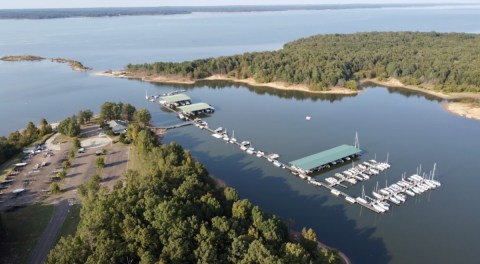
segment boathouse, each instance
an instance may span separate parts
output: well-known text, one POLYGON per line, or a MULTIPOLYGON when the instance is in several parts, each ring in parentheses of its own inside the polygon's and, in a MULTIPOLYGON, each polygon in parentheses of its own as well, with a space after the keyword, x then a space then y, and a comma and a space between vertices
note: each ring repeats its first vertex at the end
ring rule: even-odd
POLYGON ((212 113, 216 110, 213 107, 206 103, 194 103, 196 104, 192 104, 183 106, 179 106, 178 108, 183 114, 190 115, 196 115, 206 113, 212 113))
POLYGON ((296 160, 289 162, 293 167, 305 173, 309 173, 320 170, 333 164, 341 160, 348 158, 354 158, 361 154, 361 150, 360 149, 350 145, 343 145, 327 150, 296 160))
POLYGON ((173 95, 169 95, 161 97, 160 103, 163 105, 165 105, 171 107, 176 107, 180 106, 189 105, 191 104, 191 98, 188 96, 184 94, 175 94, 173 95))

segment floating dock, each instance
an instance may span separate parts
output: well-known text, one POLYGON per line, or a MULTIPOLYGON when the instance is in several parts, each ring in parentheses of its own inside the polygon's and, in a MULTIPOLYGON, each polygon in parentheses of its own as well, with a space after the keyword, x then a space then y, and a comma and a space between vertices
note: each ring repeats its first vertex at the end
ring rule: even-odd
POLYGON ((347 158, 355 158, 361 154, 361 150, 353 146, 347 145, 343 145, 324 151, 296 160, 289 162, 292 166, 296 168, 302 172, 308 174, 317 171, 335 164, 340 161, 347 158))
POLYGON ((197 103, 183 106, 179 106, 177 107, 183 114, 188 115, 196 115, 204 113, 212 113, 216 110, 213 107, 206 103, 202 103, 197 103))
POLYGON ((191 98, 188 96, 184 94, 172 94, 174 95, 169 95, 161 97, 160 98, 160 104, 165 105, 173 106, 177 107, 176 106, 190 105, 191 103, 191 98))

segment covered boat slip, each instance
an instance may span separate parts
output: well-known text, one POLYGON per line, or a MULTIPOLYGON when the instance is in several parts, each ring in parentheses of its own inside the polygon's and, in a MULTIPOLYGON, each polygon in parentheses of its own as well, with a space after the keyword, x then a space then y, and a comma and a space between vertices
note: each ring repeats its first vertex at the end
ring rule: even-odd
POLYGON ((354 157, 360 154, 361 150, 353 146, 347 145, 343 145, 321 152, 296 160, 288 162, 293 166, 301 170, 305 173, 309 173, 323 168, 329 164, 348 157, 354 157))
POLYGON ((215 109, 213 107, 206 103, 194 103, 196 104, 192 104, 183 106, 179 106, 178 109, 184 114, 190 115, 191 114, 195 115, 205 113, 213 113, 215 109))
POLYGON ((191 104, 191 98, 188 96, 184 94, 173 94, 175 95, 170 95, 161 97, 160 103, 165 104, 172 104, 176 106, 181 105, 187 105, 191 104))

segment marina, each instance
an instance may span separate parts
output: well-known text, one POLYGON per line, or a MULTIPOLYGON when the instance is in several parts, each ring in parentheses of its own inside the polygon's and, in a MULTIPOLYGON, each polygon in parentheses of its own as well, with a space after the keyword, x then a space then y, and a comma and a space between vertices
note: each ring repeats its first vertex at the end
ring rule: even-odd
POLYGON ((315 154, 286 163, 279 161, 280 155, 275 153, 267 154, 263 151, 253 147, 251 142, 246 140, 239 142, 234 136, 234 130, 230 137, 226 128, 220 127, 213 129, 209 127, 207 122, 198 117, 191 119, 198 115, 206 115, 214 113, 214 108, 206 103, 198 103, 192 104, 188 96, 177 93, 174 97, 168 95, 167 100, 160 101, 161 105, 172 111, 177 113, 178 117, 186 122, 168 128, 172 129, 193 124, 200 129, 209 131, 214 138, 219 139, 236 146, 250 155, 265 159, 276 167, 287 170, 295 176, 314 186, 327 188, 334 197, 342 197, 348 204, 357 204, 376 213, 384 213, 390 210, 390 202, 396 205, 400 205, 406 201, 408 196, 412 197, 441 186, 440 182, 433 179, 435 166, 431 178, 426 178, 415 174, 382 189, 372 191, 373 197, 366 195, 363 186, 361 196, 356 197, 336 188, 336 185, 348 190, 348 185, 354 185, 360 182, 367 181, 373 177, 390 168, 388 161, 388 153, 386 162, 379 162, 374 159, 362 162, 355 166, 355 162, 363 152, 359 147, 358 133, 356 134, 354 146, 344 144, 315 154), (333 177, 326 177, 324 182, 319 181, 308 175, 334 166, 338 166, 351 162, 352 167, 340 173, 335 173, 333 177), (183 105, 178 104, 183 101, 183 105))

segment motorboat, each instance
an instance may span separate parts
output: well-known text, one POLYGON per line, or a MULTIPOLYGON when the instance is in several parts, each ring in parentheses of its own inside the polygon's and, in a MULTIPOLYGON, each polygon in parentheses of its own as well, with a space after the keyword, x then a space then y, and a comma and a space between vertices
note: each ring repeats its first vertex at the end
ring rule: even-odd
POLYGON ((393 203, 397 205, 401 204, 400 203, 400 200, 399 200, 393 196, 389 197, 389 200, 393 203))
POLYGON ((412 197, 416 196, 414 195, 416 194, 412 191, 408 189, 407 190, 406 188, 405 193, 412 197))
POLYGON ((330 191, 333 195, 338 196, 340 195, 340 191, 335 189, 331 189, 331 191, 330 191))
POLYGON ((352 204, 356 203, 356 200, 353 198, 349 196, 346 196, 345 199, 348 203, 352 204))
POLYGON ((363 198, 359 197, 358 198, 357 196, 356 200, 358 203, 367 204, 369 203, 363 198))

